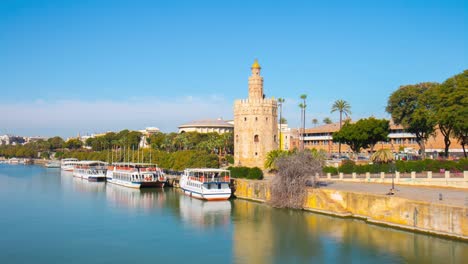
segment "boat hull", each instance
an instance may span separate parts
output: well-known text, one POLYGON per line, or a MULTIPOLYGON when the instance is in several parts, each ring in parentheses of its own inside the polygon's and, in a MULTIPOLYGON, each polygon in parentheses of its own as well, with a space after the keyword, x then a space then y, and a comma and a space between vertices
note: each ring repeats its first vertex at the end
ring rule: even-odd
POLYGON ((223 201, 227 200, 231 197, 231 193, 230 192, 220 193, 202 193, 192 190, 182 188, 184 194, 201 200, 210 201, 223 201))
POLYGON ((107 178, 107 182, 114 184, 136 189, 145 188, 163 188, 165 184, 165 182, 158 181, 146 182, 131 182, 119 180, 111 178, 107 178))

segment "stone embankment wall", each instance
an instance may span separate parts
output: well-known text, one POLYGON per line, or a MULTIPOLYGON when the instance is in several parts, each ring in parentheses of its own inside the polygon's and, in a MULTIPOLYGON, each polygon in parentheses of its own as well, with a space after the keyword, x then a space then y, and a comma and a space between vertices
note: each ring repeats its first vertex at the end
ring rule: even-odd
MULTIPOLYGON (((368 222, 376 224, 381 224, 416 231, 429 233, 456 238, 468 241, 468 208, 445 205, 412 200, 391 196, 386 196, 345 191, 340 191, 322 188, 316 189, 310 188, 303 209, 305 210, 344 217, 354 217, 363 219, 368 222)), ((270 191, 269 182, 265 181, 241 180, 235 180, 235 197, 262 202, 267 202, 270 197, 270 191)))

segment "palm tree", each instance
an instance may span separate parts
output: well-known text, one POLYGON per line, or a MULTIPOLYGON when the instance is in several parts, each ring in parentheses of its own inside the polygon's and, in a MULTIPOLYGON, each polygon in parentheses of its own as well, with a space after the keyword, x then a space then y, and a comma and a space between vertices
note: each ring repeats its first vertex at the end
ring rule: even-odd
POLYGON ((312 118, 312 123, 314 126, 315 127, 318 123, 318 121, 315 117, 313 120, 312 118))
POLYGON ((302 120, 301 118, 302 125, 302 134, 301 149, 304 150, 304 137, 305 129, 306 111, 306 107, 307 107, 306 103, 307 95, 305 94, 303 94, 299 97, 304 101, 299 105, 302 111, 302 120))
POLYGON ((323 123, 326 124, 332 124, 332 120, 328 117, 327 117, 323 119, 323 123))
POLYGON ((394 160, 394 157, 392 151, 388 149, 381 149, 372 154, 371 159, 372 162, 377 163, 388 163, 394 160))
POLYGON ((282 142, 282 132, 281 134, 283 120, 282 113, 282 106, 285 101, 285 99, 283 98, 278 98, 278 103, 280 110, 280 116, 279 120, 280 125, 279 130, 279 150, 283 149, 282 148, 281 144, 282 142))
MULTIPOLYGON (((343 113, 347 116, 351 114, 351 107, 348 102, 345 101, 340 99, 340 100, 335 101, 333 105, 332 106, 331 113, 338 111, 339 111, 340 115, 339 121, 340 127, 339 127, 341 131, 342 123, 342 117, 343 113)), ((341 157, 341 143, 339 143, 339 154, 341 157)))

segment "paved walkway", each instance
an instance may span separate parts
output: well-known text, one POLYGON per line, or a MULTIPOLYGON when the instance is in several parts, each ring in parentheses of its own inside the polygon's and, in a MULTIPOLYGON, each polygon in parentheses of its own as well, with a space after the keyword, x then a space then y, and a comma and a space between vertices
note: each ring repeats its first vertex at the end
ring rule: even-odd
MULTIPOLYGON (((404 198, 428 202, 451 205, 463 207, 468 207, 468 190, 466 189, 443 188, 439 187, 422 187, 399 185, 395 185, 396 192, 394 196, 404 198), (442 194, 442 200, 440 200, 440 194, 442 194)), ((375 194, 380 195, 386 195, 389 191, 391 187, 391 184, 368 183, 362 183, 342 182, 334 181, 332 182, 328 182, 328 185, 320 187, 321 188, 333 189, 337 190, 350 191, 375 194)))

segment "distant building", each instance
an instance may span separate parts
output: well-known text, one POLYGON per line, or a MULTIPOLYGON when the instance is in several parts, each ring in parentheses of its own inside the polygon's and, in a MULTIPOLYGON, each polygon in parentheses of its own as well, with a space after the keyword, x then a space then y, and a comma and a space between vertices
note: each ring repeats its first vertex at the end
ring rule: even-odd
POLYGON ((148 148, 149 146, 147 138, 154 134, 160 133, 160 129, 156 127, 148 127, 142 130, 139 130, 140 133, 142 133, 142 136, 139 143, 139 147, 142 148, 148 148))
POLYGON ((236 166, 243 166, 263 168, 265 159, 268 152, 279 148, 277 108, 278 108, 276 99, 269 99, 265 98, 263 87, 263 78, 260 74, 261 67, 256 59, 251 68, 251 75, 248 81, 248 99, 236 100, 234 104, 234 158, 236 166))
MULTIPOLYGON (((311 128, 306 128, 304 135, 304 144, 305 148, 313 149, 312 148, 324 150, 331 154, 332 153, 338 153, 338 143, 332 142, 332 133, 339 130, 339 123, 333 123, 311 128)), ((377 143, 375 149, 383 148, 392 150, 394 152, 399 152, 400 150, 404 150, 408 152, 416 152, 419 150, 419 146, 416 141, 416 137, 414 134, 406 132, 401 125, 396 125, 390 122, 390 132, 388 136, 389 140, 388 142, 381 142, 377 143)), ((437 128, 435 136, 429 138, 425 145, 426 149, 426 153, 440 152, 444 151, 444 144, 443 137, 440 131, 437 128)), ((456 139, 452 139, 449 152, 454 153, 462 153, 463 151, 460 144, 456 139)), ((292 148, 299 146, 299 141, 301 140, 299 130, 295 129, 296 136, 291 143, 292 148)), ((341 153, 351 153, 352 151, 350 147, 345 144, 341 144, 341 153)), ((368 149, 364 149, 363 152, 369 151, 368 149)))
POLYGON ((27 141, 26 140, 24 137, 11 135, 1 135, 0 138, 0 145, 12 145, 23 144, 27 141))
POLYGON ((180 133, 190 132, 207 133, 215 132, 221 134, 231 132, 235 129, 232 121, 226 121, 220 118, 217 119, 212 119, 200 120, 187 123, 179 126, 178 128, 180 133))

